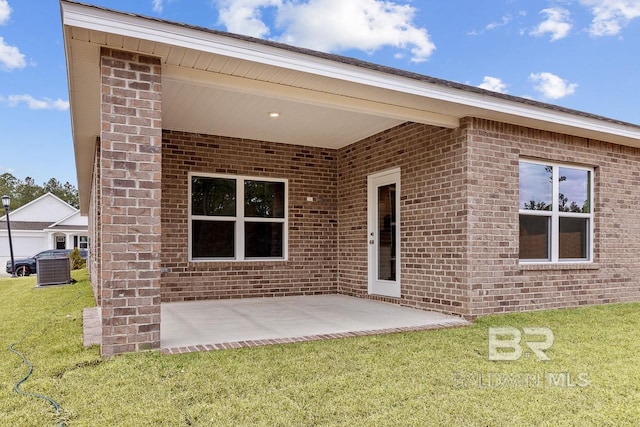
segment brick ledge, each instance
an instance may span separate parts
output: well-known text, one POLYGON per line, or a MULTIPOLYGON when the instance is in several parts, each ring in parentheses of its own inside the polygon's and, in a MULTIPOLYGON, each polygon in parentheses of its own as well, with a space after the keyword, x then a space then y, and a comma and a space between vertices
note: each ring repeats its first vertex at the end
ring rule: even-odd
POLYGON ((539 270, 548 271, 553 270, 557 271, 562 270, 599 270, 601 267, 599 263, 545 263, 543 264, 518 264, 518 269, 525 271, 541 271, 539 270))
POLYGON ((357 337, 407 332, 413 332, 437 329, 460 327, 466 326, 472 323, 461 319, 453 322, 445 322, 429 325, 371 330, 304 336, 283 338, 241 341, 212 344, 188 346, 184 347, 166 348, 161 349, 161 352, 166 355, 182 354, 191 352, 223 350, 256 347, 271 345, 276 345, 298 343, 303 342, 357 337))

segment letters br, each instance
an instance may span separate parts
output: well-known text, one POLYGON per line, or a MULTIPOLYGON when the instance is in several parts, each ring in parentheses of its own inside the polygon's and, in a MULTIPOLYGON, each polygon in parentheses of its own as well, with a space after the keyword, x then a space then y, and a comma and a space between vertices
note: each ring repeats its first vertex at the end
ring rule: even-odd
POLYGON ((544 327, 522 328, 522 334, 518 328, 510 327, 490 327, 488 334, 488 342, 489 347, 488 356, 489 360, 496 361, 512 361, 517 360, 522 356, 523 352, 521 343, 523 334, 529 336, 543 337, 543 340, 525 340, 527 346, 539 360, 546 361, 550 360, 545 351, 549 349, 553 344, 554 338, 553 332, 548 328, 544 327))

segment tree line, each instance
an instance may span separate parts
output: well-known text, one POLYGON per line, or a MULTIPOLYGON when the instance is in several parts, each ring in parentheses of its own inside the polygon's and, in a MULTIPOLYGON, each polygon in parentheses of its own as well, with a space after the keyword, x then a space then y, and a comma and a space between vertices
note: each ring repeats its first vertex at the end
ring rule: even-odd
MULTIPOLYGON (((36 184, 35 180, 31 177, 27 177, 23 180, 18 179, 10 173, 4 173, 0 175, 0 196, 7 195, 11 197, 10 209, 14 210, 28 203, 49 192, 76 208, 79 208, 79 200, 78 191, 75 186, 67 182, 63 184, 55 178, 51 178, 46 182, 41 185, 36 184)), ((4 215, 3 211, 0 216, 4 215)))

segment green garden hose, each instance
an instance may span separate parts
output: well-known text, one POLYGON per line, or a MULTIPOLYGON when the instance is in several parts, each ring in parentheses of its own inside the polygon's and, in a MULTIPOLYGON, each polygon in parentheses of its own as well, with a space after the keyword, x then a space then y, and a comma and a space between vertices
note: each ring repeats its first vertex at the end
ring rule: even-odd
POLYGON ((20 389, 20 387, 31 375, 33 371, 33 366, 30 361, 26 358, 24 354, 14 348, 17 343, 16 341, 10 345, 9 350, 13 353, 17 355, 22 358, 23 363, 27 365, 29 369, 27 373, 21 380, 14 384, 14 390, 15 392, 23 395, 32 397, 42 399, 49 402, 55 409, 57 414, 60 414, 60 405, 56 401, 49 397, 39 394, 34 393, 30 393, 20 389))
MULTIPOLYGON (((28 366, 28 372, 24 377, 14 384, 14 391, 19 394, 44 400, 50 403, 54 407, 56 414, 60 415, 61 411, 61 406, 53 399, 47 396, 41 394, 26 392, 20 388, 23 383, 26 382, 33 372, 34 366, 26 357, 23 353, 15 349, 15 346, 21 342, 35 330, 38 325, 43 322, 35 322, 24 334, 20 340, 12 343, 9 347, 9 351, 19 356, 22 360, 22 362, 28 366)), ((84 294, 81 290, 76 297, 71 299, 59 307, 53 310, 48 318, 53 318, 59 310, 69 305, 80 298, 84 294)), ((59 426, 65 426, 65 423, 60 422, 59 426)))

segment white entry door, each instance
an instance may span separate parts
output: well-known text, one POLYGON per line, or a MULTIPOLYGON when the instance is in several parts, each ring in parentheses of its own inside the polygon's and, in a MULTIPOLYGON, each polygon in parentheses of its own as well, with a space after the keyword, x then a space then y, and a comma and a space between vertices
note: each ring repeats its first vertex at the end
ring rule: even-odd
POLYGON ((393 169, 368 176, 368 245, 369 293, 379 295, 394 297, 400 297, 400 192, 400 169, 393 169))

